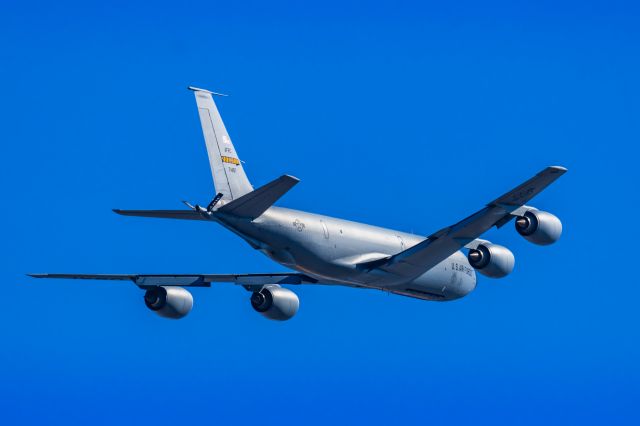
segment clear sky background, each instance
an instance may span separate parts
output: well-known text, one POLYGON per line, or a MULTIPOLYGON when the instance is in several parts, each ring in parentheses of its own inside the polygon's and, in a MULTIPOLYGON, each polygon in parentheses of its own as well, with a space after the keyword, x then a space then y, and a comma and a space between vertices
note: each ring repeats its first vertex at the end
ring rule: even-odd
POLYGON ((638 424, 640 403, 638 249, 638 142, 640 138, 640 13, 634 2, 420 2, 201 2, 151 3, 119 2, 26 2, 5 0, 0 7, 0 162, 2 227, 0 296, 0 424, 334 424, 338 423, 403 424, 638 424), (565 234, 555 246, 539 247, 526 242, 509 226, 486 236, 516 253, 516 269, 502 281, 479 277, 477 290, 462 300, 442 304, 347 288, 295 287, 302 303, 298 316, 286 323, 269 322, 251 310, 248 292, 228 284, 194 291, 195 309, 184 321, 165 321, 144 308, 141 291, 129 283, 33 280, 25 272, 198 273, 267 272, 284 270, 226 231, 212 224, 118 217, 110 208, 181 208, 180 199, 207 204, 214 194, 203 140, 190 84, 231 94, 217 103, 251 180, 257 187, 286 172, 302 180, 279 204, 425 235, 459 220, 548 165, 565 165, 570 171, 531 203, 562 218, 565 234))

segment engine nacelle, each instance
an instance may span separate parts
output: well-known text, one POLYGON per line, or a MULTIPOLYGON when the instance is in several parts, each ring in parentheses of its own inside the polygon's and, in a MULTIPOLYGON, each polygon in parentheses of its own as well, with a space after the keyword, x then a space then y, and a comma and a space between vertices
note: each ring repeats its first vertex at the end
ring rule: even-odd
POLYGON ((265 285, 260 291, 253 292, 250 300, 253 308, 267 318, 273 320, 283 321, 292 318, 297 312, 299 308, 299 299, 295 293, 276 284, 265 285))
POLYGON ((511 273, 514 267, 515 261, 513 253, 505 247, 489 243, 483 243, 478 245, 475 249, 471 249, 468 254, 468 260, 471 266, 483 275, 493 278, 501 278, 511 273))
POLYGON ((518 233, 530 242, 540 245, 548 245, 557 241, 560 237, 562 233, 562 223, 557 217, 547 212, 536 210, 531 210, 526 212, 523 216, 518 217, 515 222, 515 226, 518 233))
POLYGON ((185 317, 192 309, 193 305, 193 296, 185 288, 170 286, 159 286, 150 288, 147 290, 144 297, 145 305, 160 316, 165 318, 178 319, 185 317))

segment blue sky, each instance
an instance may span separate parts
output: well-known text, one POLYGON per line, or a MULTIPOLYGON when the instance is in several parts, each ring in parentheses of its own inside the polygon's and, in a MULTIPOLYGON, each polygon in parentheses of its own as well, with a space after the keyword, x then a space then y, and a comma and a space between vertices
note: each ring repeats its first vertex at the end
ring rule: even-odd
POLYGON ((637 424, 640 392, 637 252, 638 164, 640 72, 638 7, 631 2, 408 2, 258 2, 142 3, 130 2, 28 3, 7 0, 0 7, 0 110, 3 237, 0 324, 0 424, 176 424, 324 424, 328 423, 637 424), (300 314, 287 323, 268 322, 251 310, 246 291, 229 285, 194 290, 195 309, 184 321, 160 320, 144 308, 141 292, 131 284, 31 280, 25 272, 262 272, 283 270, 223 229, 210 224, 125 218, 114 215, 110 208, 181 208, 181 198, 205 204, 214 193, 190 84, 232 94, 218 105, 252 182, 258 186, 286 172, 303 180, 280 204, 425 235, 460 219, 549 164, 565 165, 570 171, 532 203, 559 216, 566 226, 562 240, 551 248, 528 244, 509 226, 486 236, 512 249, 516 256, 515 273, 500 281, 481 278, 476 291, 461 301, 439 304, 345 288, 296 287, 301 300, 300 314))

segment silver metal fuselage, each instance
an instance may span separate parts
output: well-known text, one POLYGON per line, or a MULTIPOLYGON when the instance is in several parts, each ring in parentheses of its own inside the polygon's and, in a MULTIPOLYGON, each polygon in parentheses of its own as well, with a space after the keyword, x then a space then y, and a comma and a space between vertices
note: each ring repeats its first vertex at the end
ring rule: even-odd
POLYGON ((458 251, 419 277, 411 278, 395 275, 379 269, 362 269, 355 265, 394 255, 423 241, 423 237, 369 225, 285 208, 271 207, 258 218, 251 220, 218 213, 213 215, 218 222, 244 239, 255 248, 282 265, 304 273, 321 283, 378 289, 413 297, 430 300, 452 300, 465 296, 476 287, 476 274, 463 253, 458 251))

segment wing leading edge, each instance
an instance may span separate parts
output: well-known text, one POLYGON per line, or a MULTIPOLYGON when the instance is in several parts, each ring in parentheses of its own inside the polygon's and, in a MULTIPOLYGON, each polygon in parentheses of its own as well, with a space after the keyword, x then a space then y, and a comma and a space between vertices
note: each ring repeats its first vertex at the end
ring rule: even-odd
POLYGON ((490 203, 486 207, 457 223, 436 232, 420 243, 391 257, 361 264, 357 266, 364 269, 379 269, 408 278, 416 278, 479 237, 493 226, 502 226, 521 212, 523 205, 529 201, 566 172, 566 167, 552 166, 546 168, 535 176, 490 203))

